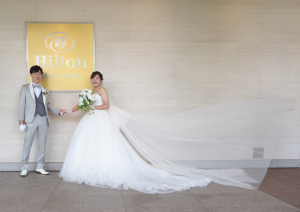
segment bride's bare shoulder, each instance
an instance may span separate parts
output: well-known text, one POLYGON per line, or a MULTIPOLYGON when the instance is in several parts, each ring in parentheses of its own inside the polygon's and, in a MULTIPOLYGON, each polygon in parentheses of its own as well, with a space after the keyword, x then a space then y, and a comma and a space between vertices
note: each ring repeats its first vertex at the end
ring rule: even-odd
POLYGON ((99 88, 99 91, 106 91, 106 88, 102 86, 99 88))
POLYGON ((102 86, 96 90, 94 90, 94 92, 101 96, 101 95, 106 94, 107 94, 107 89, 106 91, 105 87, 102 87, 102 86))
POLYGON ((101 86, 98 91, 98 93, 103 94, 107 93, 107 90, 105 89, 106 88, 101 86))

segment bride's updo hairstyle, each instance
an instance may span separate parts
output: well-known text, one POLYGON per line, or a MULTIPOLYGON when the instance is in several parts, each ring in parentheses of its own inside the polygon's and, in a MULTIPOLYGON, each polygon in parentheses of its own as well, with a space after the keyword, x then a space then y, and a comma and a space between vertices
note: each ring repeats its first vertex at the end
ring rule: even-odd
POLYGON ((94 71, 91 76, 90 79, 94 78, 97 74, 102 81, 103 79, 103 75, 98 71, 94 71))

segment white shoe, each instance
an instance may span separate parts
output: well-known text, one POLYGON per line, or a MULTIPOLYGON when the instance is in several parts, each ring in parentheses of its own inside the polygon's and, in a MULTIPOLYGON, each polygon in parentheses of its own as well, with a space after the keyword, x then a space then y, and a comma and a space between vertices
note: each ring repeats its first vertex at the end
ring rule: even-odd
POLYGON ((22 177, 26 177, 28 174, 28 170, 22 170, 21 174, 19 175, 22 177))
POLYGON ((36 169, 36 173, 46 175, 47 175, 51 172, 48 172, 43 169, 36 169))

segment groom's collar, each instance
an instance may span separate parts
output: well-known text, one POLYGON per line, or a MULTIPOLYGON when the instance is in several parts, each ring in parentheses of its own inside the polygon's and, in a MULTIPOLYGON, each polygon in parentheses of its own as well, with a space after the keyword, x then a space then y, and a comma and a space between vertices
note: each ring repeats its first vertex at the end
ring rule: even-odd
MULTIPOLYGON (((35 84, 32 82, 31 83, 33 85, 37 85, 35 84)), ((41 85, 39 84, 41 83, 37 84, 38 85, 41 85)))

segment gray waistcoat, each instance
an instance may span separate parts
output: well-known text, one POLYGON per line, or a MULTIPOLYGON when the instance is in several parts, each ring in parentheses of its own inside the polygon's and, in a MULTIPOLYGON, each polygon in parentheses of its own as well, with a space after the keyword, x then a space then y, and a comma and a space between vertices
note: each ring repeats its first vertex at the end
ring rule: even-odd
POLYGON ((37 97, 35 93, 34 92, 35 96, 36 104, 35 117, 38 113, 41 116, 45 116, 46 114, 46 113, 43 101, 43 96, 42 91, 37 99, 37 97))

